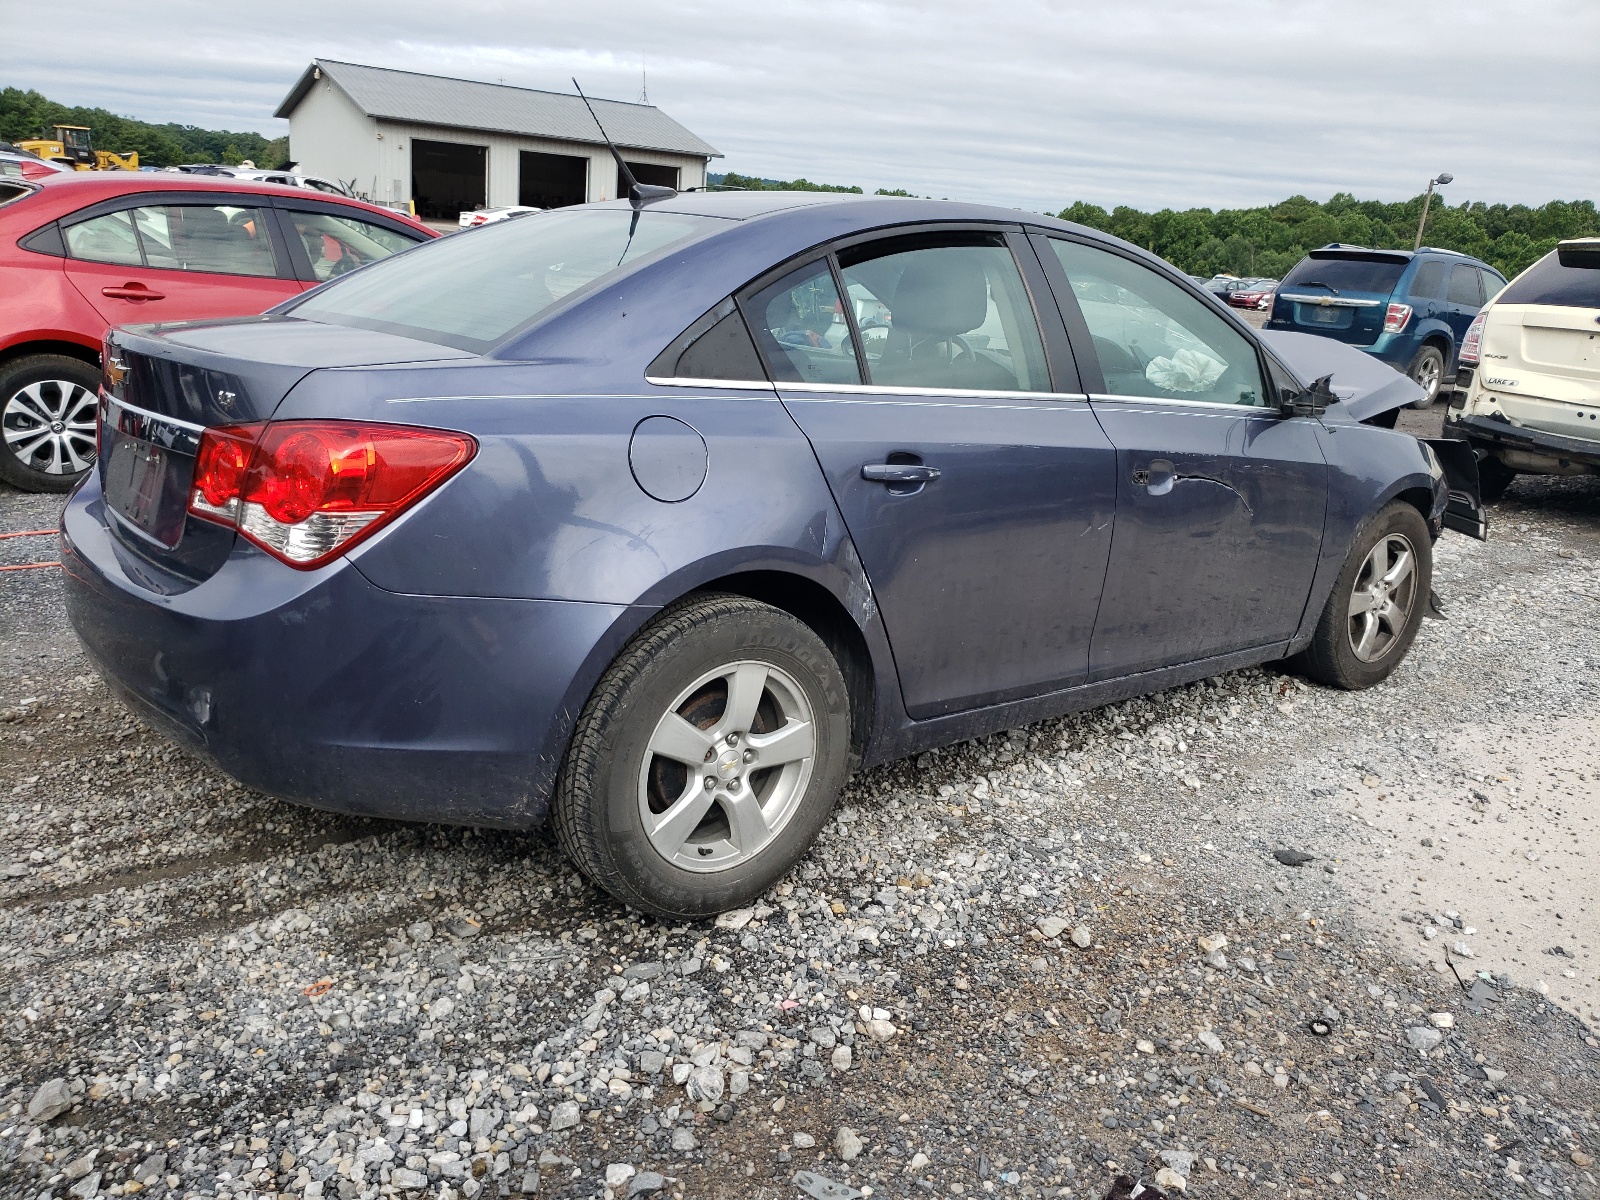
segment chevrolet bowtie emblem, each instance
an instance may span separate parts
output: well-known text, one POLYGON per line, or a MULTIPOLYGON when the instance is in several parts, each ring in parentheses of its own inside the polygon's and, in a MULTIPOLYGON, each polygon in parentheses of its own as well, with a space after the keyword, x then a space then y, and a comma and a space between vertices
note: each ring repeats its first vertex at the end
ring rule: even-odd
POLYGON ((1332 299, 1325 297, 1318 299, 1318 304, 1325 307, 1332 305, 1332 299))

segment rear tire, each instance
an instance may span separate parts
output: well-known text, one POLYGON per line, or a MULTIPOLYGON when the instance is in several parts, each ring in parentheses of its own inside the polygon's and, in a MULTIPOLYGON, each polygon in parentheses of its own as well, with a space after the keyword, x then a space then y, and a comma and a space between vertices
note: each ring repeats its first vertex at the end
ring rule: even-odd
POLYGON ((1518 473, 1496 458, 1488 457, 1479 461, 1478 466, 1481 500, 1486 503, 1496 503, 1501 500, 1518 473))
POLYGON ((32 492, 58 493, 68 491, 93 466, 100 371, 87 363, 61 354, 28 355, 0 366, 0 479, 22 490, 32 492))
POLYGON ((1435 345, 1424 345, 1417 352, 1408 368, 1407 375, 1424 389, 1425 397, 1413 402, 1412 407, 1419 409, 1428 409, 1434 404, 1440 393, 1444 371, 1444 355, 1435 345))
POLYGON ((1315 682, 1351 691, 1371 687, 1388 677, 1408 653, 1431 598, 1432 541, 1426 523, 1413 505, 1397 500, 1378 512, 1359 532, 1323 610, 1312 643, 1292 662, 1315 682))
POLYGON ((780 880, 805 853, 824 826, 845 778, 850 749, 850 707, 843 674, 825 644, 809 627, 788 613, 742 596, 719 594, 696 597, 664 611, 630 641, 602 677, 578 719, 557 787, 552 816, 559 843, 588 879, 625 903, 668 920, 694 920, 751 902, 780 880))

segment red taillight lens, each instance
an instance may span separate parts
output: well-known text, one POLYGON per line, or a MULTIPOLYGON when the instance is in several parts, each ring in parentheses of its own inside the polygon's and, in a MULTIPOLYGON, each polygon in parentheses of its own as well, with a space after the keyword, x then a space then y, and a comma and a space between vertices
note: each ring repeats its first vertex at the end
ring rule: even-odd
POLYGON ((242 494, 250 462, 254 437, 259 431, 260 426, 244 426, 209 430, 203 435, 195 472, 195 489, 213 509, 222 509, 237 501, 242 494))
POLYGON ((1480 362, 1482 336, 1488 310, 1481 310, 1472 321, 1463 340, 1458 357, 1459 364, 1475 366, 1480 362))
POLYGON ((1413 311, 1410 305, 1392 303, 1387 306, 1383 327, 1384 333, 1395 333, 1403 331, 1408 323, 1413 311))
POLYGON ((310 569, 347 550, 438 486, 470 460, 478 445, 469 435, 433 429, 341 421, 290 421, 209 429, 202 437, 189 509, 194 515, 231 526, 291 566, 310 569))

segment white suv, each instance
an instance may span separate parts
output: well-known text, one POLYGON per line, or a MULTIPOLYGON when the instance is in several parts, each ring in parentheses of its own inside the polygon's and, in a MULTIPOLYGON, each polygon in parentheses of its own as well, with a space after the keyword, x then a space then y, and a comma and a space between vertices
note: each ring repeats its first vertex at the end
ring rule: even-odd
POLYGON ((1483 498, 1492 501, 1501 496, 1516 474, 1600 475, 1600 237, 1566 241, 1519 275, 1476 316, 1461 346, 1456 387, 1445 416, 1444 435, 1468 441, 1478 455, 1483 498))

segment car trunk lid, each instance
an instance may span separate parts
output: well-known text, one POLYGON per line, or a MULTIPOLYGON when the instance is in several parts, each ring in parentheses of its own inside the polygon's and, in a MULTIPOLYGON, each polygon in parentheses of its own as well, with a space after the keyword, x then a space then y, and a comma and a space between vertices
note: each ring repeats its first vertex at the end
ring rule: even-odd
POLYGON ((232 549, 235 533, 220 525, 189 516, 187 509, 201 437, 208 428, 269 419, 284 397, 304 376, 318 369, 473 357, 465 352, 389 334, 277 317, 254 317, 235 320, 119 329, 107 336, 100 414, 98 467, 107 523, 119 543, 157 570, 141 572, 157 590, 184 590, 215 573, 232 549))

